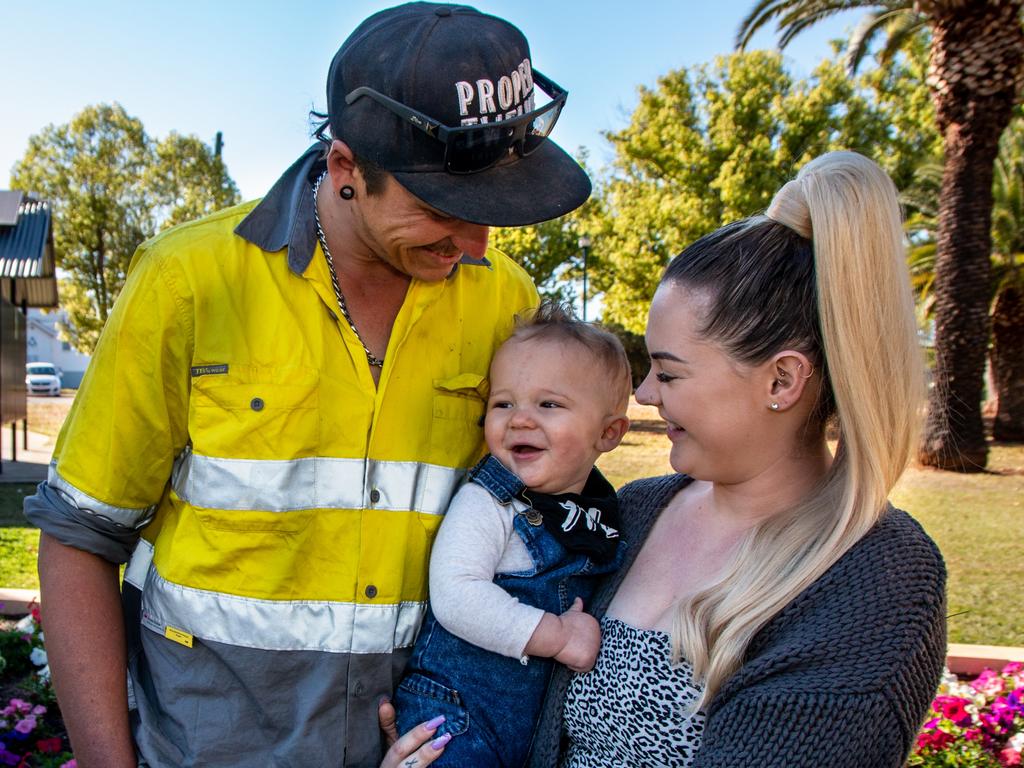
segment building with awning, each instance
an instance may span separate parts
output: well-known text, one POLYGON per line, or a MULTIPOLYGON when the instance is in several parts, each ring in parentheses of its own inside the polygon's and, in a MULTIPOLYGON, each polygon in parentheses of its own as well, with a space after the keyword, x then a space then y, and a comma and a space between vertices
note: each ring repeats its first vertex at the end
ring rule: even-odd
POLYGON ((25 381, 27 330, 27 312, 29 308, 55 308, 59 305, 55 267, 52 212, 49 203, 22 192, 0 190, 0 425, 11 424, 12 456, 16 459, 17 443, 15 429, 17 420, 23 421, 24 437, 27 446, 27 399, 25 381))

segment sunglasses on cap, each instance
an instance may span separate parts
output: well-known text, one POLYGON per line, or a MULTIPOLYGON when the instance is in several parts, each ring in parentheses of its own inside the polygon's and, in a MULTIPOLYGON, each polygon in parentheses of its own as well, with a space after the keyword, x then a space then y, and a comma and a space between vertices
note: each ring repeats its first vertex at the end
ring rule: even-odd
POLYGON ((518 116, 494 122, 454 127, 450 127, 369 87, 358 87, 346 95, 345 102, 350 105, 362 96, 369 97, 393 113, 433 138, 445 144, 444 170, 454 174, 470 174, 489 169, 514 151, 524 157, 536 151, 552 131, 567 98, 567 91, 534 69, 533 80, 552 100, 540 108, 518 116))

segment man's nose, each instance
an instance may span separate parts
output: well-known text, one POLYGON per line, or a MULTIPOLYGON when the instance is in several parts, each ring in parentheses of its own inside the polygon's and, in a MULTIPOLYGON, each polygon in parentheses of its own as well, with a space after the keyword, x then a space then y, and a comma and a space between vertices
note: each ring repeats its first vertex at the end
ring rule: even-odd
POLYGON ((482 259, 486 253, 489 237, 489 226, 474 224, 467 222, 460 222, 456 231, 452 234, 451 238, 456 247, 463 253, 475 259, 482 259))

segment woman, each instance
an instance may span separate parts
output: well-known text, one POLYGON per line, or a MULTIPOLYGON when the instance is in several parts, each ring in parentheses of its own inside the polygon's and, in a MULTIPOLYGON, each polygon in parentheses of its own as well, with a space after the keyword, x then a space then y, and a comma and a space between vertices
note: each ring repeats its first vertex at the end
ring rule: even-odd
POLYGON ((766 215, 732 224, 694 243, 669 264, 652 303, 646 337, 652 369, 636 393, 639 402, 656 406, 667 425, 674 475, 634 482, 619 492, 630 557, 589 607, 602 620, 602 647, 594 670, 579 676, 556 672, 530 765, 569 768, 625 766, 897 768, 903 764, 938 681, 945 652, 944 567, 938 550, 914 520, 885 501, 913 449, 923 382, 895 188, 878 166, 858 154, 837 151, 812 161, 776 195, 766 215), (840 437, 834 457, 825 438, 830 424, 840 437))

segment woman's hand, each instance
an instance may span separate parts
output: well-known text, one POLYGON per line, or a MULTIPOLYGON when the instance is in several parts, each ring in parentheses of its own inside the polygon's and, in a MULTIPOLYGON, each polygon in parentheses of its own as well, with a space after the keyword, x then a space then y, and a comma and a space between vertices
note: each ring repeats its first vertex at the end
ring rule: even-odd
POLYGON ((439 717, 415 727, 398 738, 394 707, 388 699, 384 699, 380 702, 378 713, 381 730, 385 733, 389 748, 381 764, 381 768, 420 768, 434 762, 443 753, 445 745, 452 739, 450 733, 434 739, 437 728, 444 722, 444 717, 439 717))

